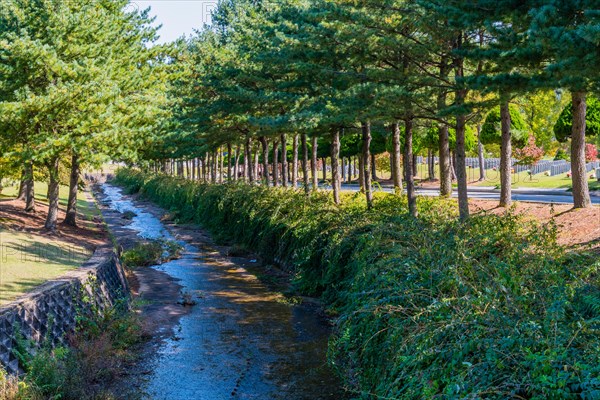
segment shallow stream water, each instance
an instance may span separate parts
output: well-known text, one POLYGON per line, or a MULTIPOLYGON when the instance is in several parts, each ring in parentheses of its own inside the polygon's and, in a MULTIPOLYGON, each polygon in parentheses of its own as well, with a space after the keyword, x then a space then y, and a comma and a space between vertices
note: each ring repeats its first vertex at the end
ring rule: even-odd
MULTIPOLYGON (((344 397, 340 384, 326 363, 327 342, 330 331, 328 326, 315 311, 314 307, 289 304, 281 295, 270 290, 238 262, 230 262, 219 257, 209 248, 199 248, 187 242, 181 242, 185 250, 180 259, 153 267, 177 279, 185 292, 198 302, 188 314, 182 316, 173 336, 161 343, 155 357, 148 362, 148 372, 143 387, 148 399, 196 399, 200 400, 241 399, 282 399, 297 400, 340 399, 344 397)), ((120 212, 131 211, 136 214, 129 227, 145 238, 174 240, 176 235, 169 231, 157 217, 123 194, 119 188, 106 184, 103 188, 109 207, 120 212)))

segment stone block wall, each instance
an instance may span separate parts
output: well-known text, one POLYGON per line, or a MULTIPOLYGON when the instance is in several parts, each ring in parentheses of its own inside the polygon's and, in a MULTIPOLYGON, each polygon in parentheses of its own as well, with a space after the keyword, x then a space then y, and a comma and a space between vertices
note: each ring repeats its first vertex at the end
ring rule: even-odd
POLYGON ((0 308, 0 364, 8 373, 17 373, 21 370, 18 360, 14 353, 17 342, 16 338, 19 333, 26 339, 38 346, 45 343, 57 346, 66 345, 66 335, 75 330, 77 315, 85 315, 94 307, 101 309, 113 306, 116 302, 130 299, 130 294, 125 274, 117 256, 110 247, 100 247, 84 265, 55 280, 49 281, 11 303, 0 308))

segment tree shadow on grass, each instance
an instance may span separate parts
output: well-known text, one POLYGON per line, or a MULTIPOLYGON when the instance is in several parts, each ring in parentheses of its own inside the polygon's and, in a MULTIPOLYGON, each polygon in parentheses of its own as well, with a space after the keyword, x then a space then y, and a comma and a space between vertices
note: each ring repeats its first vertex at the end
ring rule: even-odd
POLYGON ((39 278, 41 279, 22 279, 12 282, 8 283, 0 282, 0 307, 1 307, 15 300, 21 296, 33 290, 37 287, 46 282, 48 280, 39 278))
POLYGON ((16 257, 22 262, 34 262, 42 264, 54 264, 75 267, 89 257, 91 253, 73 244, 57 242, 41 242, 37 241, 33 240, 2 241, 2 260, 6 260, 9 256, 16 257))

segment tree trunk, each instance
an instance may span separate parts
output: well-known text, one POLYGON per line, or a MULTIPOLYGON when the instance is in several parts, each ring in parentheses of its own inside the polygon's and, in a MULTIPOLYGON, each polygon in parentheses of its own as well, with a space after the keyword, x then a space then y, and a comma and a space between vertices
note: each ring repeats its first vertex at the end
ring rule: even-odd
POLYGON ((224 180, 224 159, 223 150, 221 146, 219 146, 218 150, 219 156, 218 154, 219 160, 219 183, 222 184, 224 180))
POLYGON ((358 165, 359 163, 358 172, 358 179, 359 183, 360 191, 364 193, 365 191, 365 168, 362 154, 358 156, 358 165))
POLYGON ((311 163, 312 185, 312 189, 317 191, 318 187, 318 183, 317 164, 318 160, 317 153, 318 147, 317 138, 318 137, 314 136, 311 138, 312 154, 311 163))
POLYGON ((59 160, 58 157, 48 163, 49 180, 48 193, 48 212, 44 227, 47 230, 52 231, 56 230, 59 200, 59 160))
POLYGON ((244 149, 244 182, 253 182, 254 176, 252 166, 251 138, 247 137, 245 142, 244 149))
POLYGON ((23 201, 26 199, 27 185, 26 181, 27 179, 27 174, 26 170, 27 168, 25 165, 22 171, 19 186, 18 195, 16 199, 16 200, 23 201))
POLYGON ((266 137, 261 135, 260 139, 262 146, 263 157, 263 161, 262 165, 263 167, 262 178, 263 182, 266 186, 270 186, 269 165, 269 152, 268 141, 266 137))
MULTIPOLYGON (((466 116, 459 111, 460 114, 456 116, 456 161, 455 166, 457 179, 459 212, 460 218, 463 220, 469 218, 468 189, 467 185, 466 164, 465 135, 466 121, 466 116)), ((455 71, 455 81, 461 85, 464 78, 464 59, 459 56, 453 60, 455 71)), ((459 87, 455 94, 455 103, 459 110, 464 104, 469 90, 463 87, 459 87)), ((464 41, 463 32, 458 33, 457 40, 454 44, 454 49, 462 49, 464 41)))
POLYGON ((503 100, 500 105, 501 123, 501 143, 500 166, 500 190, 501 188, 499 207, 506 207, 510 206, 512 202, 511 193, 511 160, 512 156, 511 139, 511 119, 508 100, 503 100))
POLYGON ((80 172, 80 166, 78 156, 74 151, 72 157, 71 166, 71 170, 69 188, 69 194, 68 198, 66 216, 63 222, 64 224, 69 225, 75 227, 77 226, 77 203, 78 187, 80 172))
POLYGON ((450 163, 451 175, 452 181, 456 181, 457 179, 455 169, 456 161, 456 157, 455 152, 451 152, 450 155, 450 163))
MULTIPOLYGON (((373 203, 372 184, 371 180, 373 176, 370 170, 370 166, 372 167, 369 162, 363 162, 363 177, 364 191, 368 209, 372 208, 373 203)), ((371 131, 371 126, 369 121, 361 122, 362 134, 362 160, 372 160, 370 153, 370 146, 372 138, 371 131)))
POLYGON ((375 154, 371 154, 370 158, 371 168, 372 179, 373 181, 377 181, 378 180, 376 168, 376 158, 375 154))
POLYGON ((435 178, 435 171, 434 162, 433 151, 430 149, 428 149, 427 157, 428 175, 428 180, 432 182, 435 178))
POLYGON ((239 169, 240 149, 240 144, 236 145, 235 154, 234 170, 233 175, 233 180, 236 181, 239 179, 239 169))
POLYGON ((279 168, 278 163, 279 165, 278 154, 278 148, 279 144, 278 140, 274 140, 273 143, 273 186, 278 188, 279 184, 279 168))
POLYGON ((227 179, 230 183, 232 180, 232 148, 231 143, 228 142, 227 145, 227 179))
POLYGON ((573 119, 571 141, 571 161, 572 187, 574 203, 574 208, 584 208, 591 207, 591 202, 587 177, 586 167, 585 150, 586 143, 585 141, 586 121, 587 105, 586 100, 587 92, 575 91, 572 94, 572 101, 573 107, 572 111, 573 119))
POLYGON ((465 138, 465 130, 466 120, 465 116, 461 115, 457 116, 456 133, 456 162, 455 166, 458 189, 458 196, 459 212, 460 218, 464 220, 469 217, 468 190, 467 186, 466 165, 465 138))
POLYGON ((292 163, 291 180, 292 186, 293 188, 297 188, 298 178, 298 135, 294 134, 293 138, 292 153, 293 151, 292 158, 293 158, 292 163))
POLYGON ((308 152, 307 135, 303 133, 301 137, 302 145, 302 151, 303 153, 302 164, 303 180, 305 193, 308 195, 310 192, 308 172, 308 161, 309 157, 308 152))
POLYGON ((254 150, 253 163, 254 179, 255 183, 260 181, 259 176, 259 146, 257 145, 254 150))
POLYGON ((413 173, 413 177, 417 177, 418 175, 418 157, 417 155, 413 153, 413 159, 412 163, 413 173))
POLYGON ((392 177, 394 188, 397 193, 402 193, 402 186, 401 163, 400 134, 400 128, 398 122, 394 122, 392 128, 392 156, 393 160, 392 177))
POLYGON ((333 196, 335 204, 340 204, 340 195, 341 187, 339 165, 340 139, 340 132, 336 129, 333 133, 331 152, 332 178, 333 196))
POLYGON ((484 181, 485 179, 485 166, 484 149, 483 145, 481 141, 481 124, 477 124, 478 144, 478 152, 479 170, 480 174, 479 181, 484 181))
POLYGON ((346 182, 346 175, 347 175, 346 171, 347 159, 344 157, 342 157, 341 162, 341 180, 342 182, 346 182))
POLYGON ((417 217, 417 204, 414 180, 414 173, 413 142, 413 119, 408 117, 405 121, 405 155, 404 153, 406 172, 405 171, 406 183, 406 187, 409 210, 409 213, 413 216, 417 217))
POLYGON ((288 173, 287 150, 287 139, 285 134, 281 134, 280 138, 282 147, 281 146, 282 168, 282 181, 283 187, 288 187, 288 173))
POLYGON ((352 180, 353 175, 353 171, 354 165, 353 157, 349 157, 348 160, 348 168, 346 178, 346 183, 350 184, 352 180))
POLYGON ((28 161, 25 165, 25 212, 35 212, 35 195, 33 173, 33 163, 28 161))
POLYGON ((451 157, 449 143, 449 134, 448 126, 444 124, 441 124, 438 131, 439 139, 439 155, 440 177, 440 197, 452 197, 452 183, 453 177, 451 163, 451 157))
POLYGON ((327 167, 326 163, 326 159, 324 156, 322 159, 321 157, 322 169, 322 178, 324 182, 327 180, 327 174, 326 167, 327 167))
POLYGON ((218 181, 218 154, 215 150, 212 154, 212 183, 217 183, 218 181))

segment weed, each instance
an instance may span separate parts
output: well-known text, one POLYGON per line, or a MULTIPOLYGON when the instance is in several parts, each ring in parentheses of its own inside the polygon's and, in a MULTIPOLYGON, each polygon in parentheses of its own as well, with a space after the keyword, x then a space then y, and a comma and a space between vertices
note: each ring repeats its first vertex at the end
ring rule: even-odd
POLYGON ((121 260, 124 265, 129 268, 157 265, 180 257, 183 250, 183 247, 177 242, 169 240, 158 240, 152 241, 140 242, 133 248, 122 253, 121 260))

